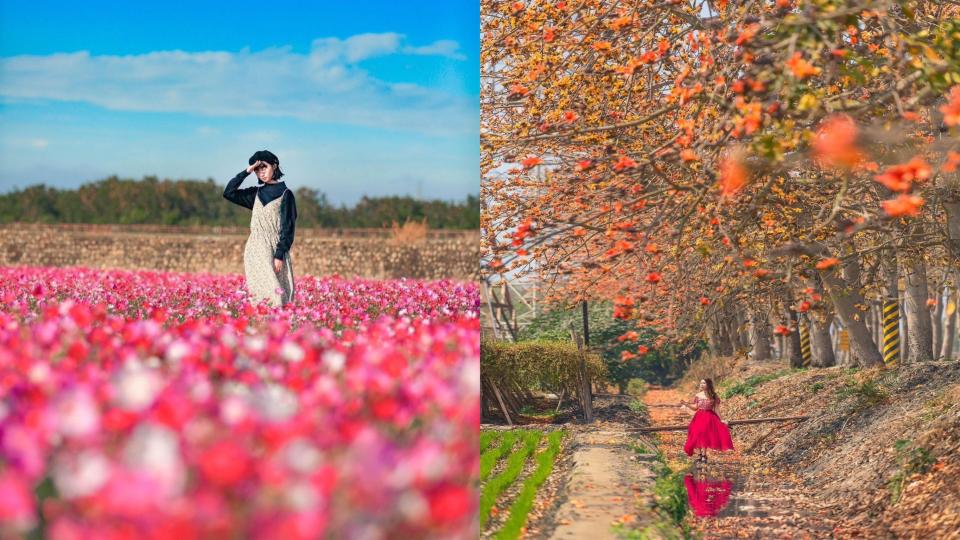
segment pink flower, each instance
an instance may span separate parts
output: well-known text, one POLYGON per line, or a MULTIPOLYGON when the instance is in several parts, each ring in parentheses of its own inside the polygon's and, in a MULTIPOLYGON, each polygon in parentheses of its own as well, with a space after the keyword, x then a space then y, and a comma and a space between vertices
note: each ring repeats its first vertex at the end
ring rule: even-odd
POLYGON ((34 527, 36 522, 36 506, 32 490, 24 478, 12 471, 8 470, 0 473, 0 523, 5 524, 14 530, 25 532, 34 527))

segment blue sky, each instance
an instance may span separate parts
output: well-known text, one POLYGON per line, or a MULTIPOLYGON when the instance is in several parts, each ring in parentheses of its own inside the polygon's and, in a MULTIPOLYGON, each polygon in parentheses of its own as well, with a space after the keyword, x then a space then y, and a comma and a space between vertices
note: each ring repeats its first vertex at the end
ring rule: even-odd
MULTIPOLYGON (((0 193, 34 184, 71 188, 106 176, 214 179, 223 184, 244 166, 254 150, 268 149, 279 155, 290 188, 306 185, 325 192, 332 202, 352 204, 362 195, 421 194, 426 198, 457 200, 479 192, 479 6, 473 2, 437 2, 418 10, 403 2, 235 2, 32 2, 3 0, 0 9, 0 193)), ((256 184, 252 174, 244 186, 256 184)))

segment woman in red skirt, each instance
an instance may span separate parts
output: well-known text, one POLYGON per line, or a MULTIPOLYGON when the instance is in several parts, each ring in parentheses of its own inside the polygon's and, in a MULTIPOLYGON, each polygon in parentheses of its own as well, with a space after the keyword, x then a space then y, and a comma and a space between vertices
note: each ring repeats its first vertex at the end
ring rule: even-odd
POLYGON ((700 450, 696 463, 706 463, 706 448, 723 451, 734 449, 728 426, 722 422, 715 410, 719 406, 720 400, 714 389, 712 380, 708 378, 700 381, 699 391, 689 405, 682 402, 681 407, 689 409, 695 413, 688 427, 688 435, 683 449, 688 456, 692 456, 695 449, 700 450))

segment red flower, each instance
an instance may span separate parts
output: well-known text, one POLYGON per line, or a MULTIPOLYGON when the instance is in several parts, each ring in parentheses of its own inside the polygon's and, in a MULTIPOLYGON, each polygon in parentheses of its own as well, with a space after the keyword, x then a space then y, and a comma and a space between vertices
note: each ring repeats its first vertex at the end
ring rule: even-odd
POLYGON ((615 298, 614 303, 614 308, 613 317, 619 319, 627 319, 633 316, 635 303, 632 298, 620 296, 615 298))
POLYGON ((821 72, 820 68, 814 66, 802 58, 802 54, 799 52, 795 52, 791 58, 786 63, 787 67, 791 70, 792 74, 799 79, 803 79, 813 75, 817 75, 821 72))
POLYGON ((634 160, 626 156, 622 156, 614 166, 614 170, 619 172, 626 169, 635 168, 637 164, 634 160))
POLYGON ((438 523, 447 524, 458 522, 471 513, 473 506, 473 492, 466 486, 449 485, 440 488, 430 495, 429 500, 431 518, 438 523))
POLYGON ((659 283, 661 280, 661 276, 659 273, 655 272, 651 272, 646 276, 646 281, 653 284, 659 283))
POLYGON ((848 115, 835 115, 824 121, 818 129, 816 139, 813 145, 813 153, 825 166, 852 167, 863 161, 864 155, 856 145, 858 130, 854 121, 848 115))
POLYGON ((957 170, 958 166, 960 166, 960 152, 952 151, 952 150, 947 152, 947 158, 941 168, 945 172, 953 172, 957 170))
POLYGON ((944 123, 950 126, 960 125, 960 85, 954 85, 951 89, 948 95, 948 103, 940 107, 939 109, 944 115, 944 123))
POLYGON ((521 161, 521 165, 522 165, 524 169, 529 169, 535 166, 543 163, 542 159, 538 157, 529 157, 521 161))
POLYGON ((821 270, 825 270, 837 265, 840 261, 839 259, 833 257, 827 258, 820 261, 815 265, 816 269, 821 270))
POLYGON ((206 479, 219 486, 229 487, 237 484, 245 479, 250 471, 250 458, 239 444, 231 440, 224 440, 214 444, 206 450, 200 458, 199 469, 206 479))
POLYGON ((915 216, 919 214, 921 206, 924 204, 924 200, 920 197, 906 194, 902 194, 895 199, 883 201, 881 203, 884 210, 890 217, 898 217, 915 216))
POLYGON ((913 182, 920 182, 929 179, 932 175, 932 170, 929 164, 922 158, 918 156, 911 159, 908 163, 895 165, 888 168, 881 174, 875 176, 876 181, 880 182, 893 192, 908 192, 912 187, 913 182))
POLYGON ((736 156, 728 156, 722 162, 720 166, 720 175, 719 184, 722 198, 727 198, 732 197, 746 186, 748 179, 748 174, 746 169, 740 162, 736 156))

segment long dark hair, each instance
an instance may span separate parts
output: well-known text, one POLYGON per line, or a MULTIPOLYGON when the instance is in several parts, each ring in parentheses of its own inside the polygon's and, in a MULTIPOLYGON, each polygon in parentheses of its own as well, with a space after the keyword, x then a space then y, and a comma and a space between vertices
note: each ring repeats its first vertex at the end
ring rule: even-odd
POLYGON ((706 384, 706 392, 709 397, 714 400, 715 403, 720 401, 719 397, 715 391, 712 379, 706 377, 704 380, 706 384))

